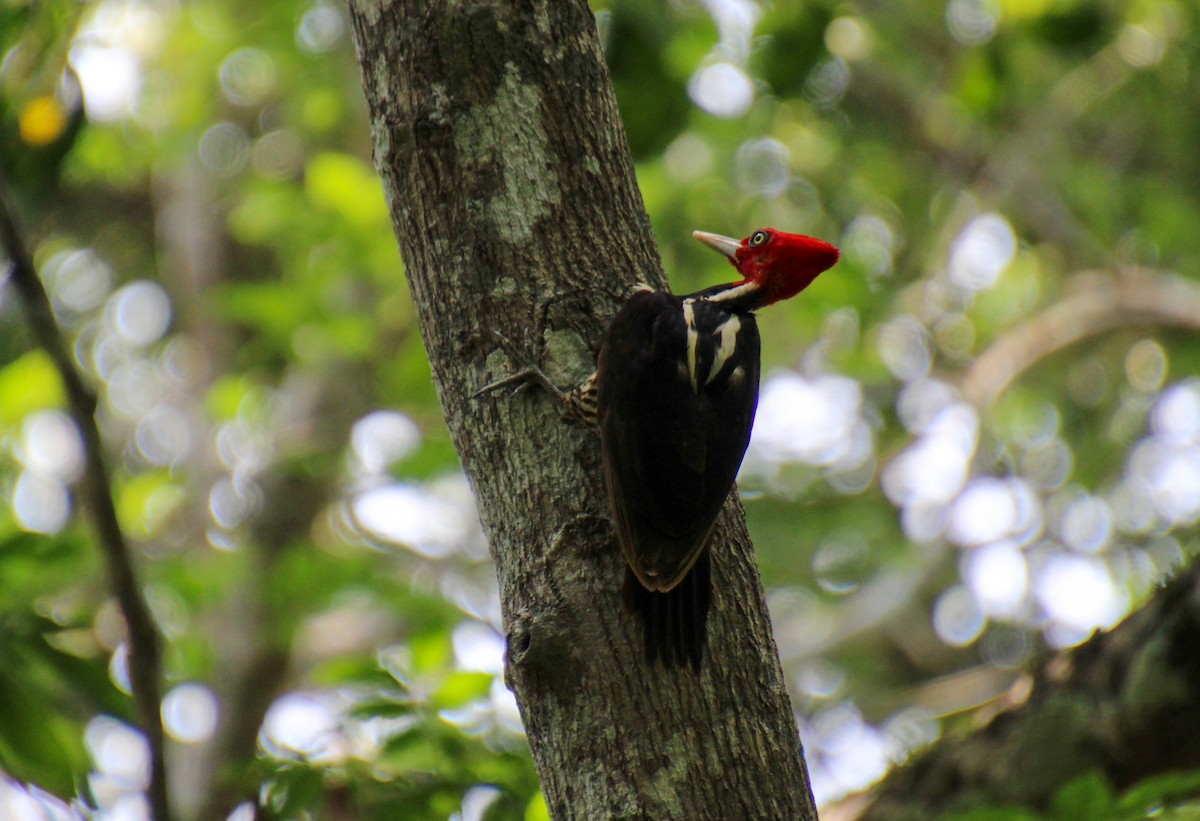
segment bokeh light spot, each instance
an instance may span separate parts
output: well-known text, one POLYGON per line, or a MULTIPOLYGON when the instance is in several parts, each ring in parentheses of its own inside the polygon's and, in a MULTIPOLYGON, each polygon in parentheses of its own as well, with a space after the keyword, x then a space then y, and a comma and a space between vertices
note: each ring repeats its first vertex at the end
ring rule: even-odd
POLYGON ((261 104, 274 88, 276 75, 274 62, 268 53, 258 48, 249 47, 236 50, 223 61, 219 69, 220 84, 223 94, 228 101, 238 106, 249 107, 261 104))
POLYGON ((83 445, 73 419, 65 412, 58 410, 46 410, 28 415, 22 423, 20 457, 25 466, 33 472, 64 482, 71 482, 81 475, 83 467, 83 445))
POLYGON ((487 672, 496 675, 502 674, 504 664, 505 640, 491 626, 478 621, 471 620, 460 623, 452 630, 452 640, 457 666, 463 670, 487 672))
POLYGON ((302 50, 312 53, 324 53, 334 48, 344 33, 346 26, 342 13, 338 7, 324 0, 319 0, 302 15, 296 31, 296 42, 302 50))
POLYGON ((295 692, 286 694, 277 699, 268 710, 263 726, 263 735, 272 744, 287 751, 311 757, 327 752, 337 733, 340 719, 340 710, 335 700, 327 694, 317 693, 295 692))
POLYGON ((707 141, 693 132, 685 132, 675 139, 664 152, 663 160, 667 173, 677 182, 685 184, 700 181, 711 171, 714 160, 713 152, 707 141))
POLYGON ((291 129, 279 129, 265 134, 255 141, 252 152, 252 160, 255 170, 270 179, 287 179, 297 176, 303 167, 305 158, 304 145, 299 136, 291 129))
POLYGON ((139 280, 123 287, 114 294, 110 301, 112 323, 119 337, 134 345, 145 346, 157 341, 164 335, 171 322, 171 307, 169 298, 165 290, 157 284, 146 280, 139 280))
POLYGON ((964 580, 984 613, 989 616, 1005 618, 1013 617, 1019 614, 1025 601, 1029 583, 1027 562, 1021 550, 1012 542, 1000 542, 972 550, 968 555, 964 564, 964 580))
POLYGON ((134 440, 140 453, 153 464, 166 466, 179 463, 187 457, 192 450, 194 437, 191 423, 187 415, 183 410, 168 404, 156 404, 138 421, 134 434, 134 440))
POLYGON ((806 752, 812 762, 814 794, 819 803, 867 786, 883 776, 887 769, 890 755, 890 740, 884 733, 865 722, 858 709, 852 703, 839 703, 822 710, 813 717, 810 727, 801 730, 806 742, 806 752))
POLYGON ((1113 515, 1108 505, 1102 498, 1080 493, 1066 502, 1058 516, 1057 530, 1063 542, 1072 549, 1081 553, 1093 553, 1103 550, 1110 543, 1113 533, 1113 515))
POLYGON ((1017 521, 1016 503, 1008 483, 1003 480, 990 477, 984 477, 971 481, 951 507, 947 524, 947 536, 961 545, 977 545, 998 540, 1012 533, 1016 527, 1017 521))
POLYGON ((873 36, 865 21, 855 17, 836 17, 826 28, 824 38, 826 46, 830 53, 846 61, 861 60, 869 55, 873 44, 873 36))
POLYGON ((805 90, 814 103, 820 106, 833 106, 839 102, 848 90, 850 81, 850 72, 845 60, 835 56, 821 62, 811 72, 805 83, 805 90))
POLYGON ((1156 403, 1151 414, 1151 429, 1159 436, 1180 444, 1192 443, 1200 441, 1200 381, 1190 380, 1170 386, 1164 391, 1156 403))
POLYGON ((65 485, 60 481, 32 471, 27 470, 21 472, 12 490, 12 505, 18 525, 24 530, 48 534, 58 533, 67 525, 70 509, 69 497, 65 485))
POLYGON ((1166 50, 1165 39, 1140 25, 1130 24, 1122 27, 1116 42, 1117 50, 1122 59, 1135 68, 1143 69, 1152 67, 1161 62, 1166 50))
POLYGON ((892 227, 884 218, 871 214, 859 214, 846 229, 842 243, 842 249, 847 258, 865 269, 869 276, 876 277, 891 275, 893 265, 893 251, 896 245, 896 236, 892 227))
POLYGON ((464 538, 468 530, 468 514, 451 500, 416 484, 394 483, 368 490, 358 495, 352 503, 354 518, 360 526, 375 536, 407 547, 427 557, 435 558, 449 556, 464 538))
POLYGON ((100 773, 119 782, 128 789, 143 788, 147 785, 149 773, 149 753, 148 746, 142 734, 126 724, 108 716, 100 715, 89 721, 85 731, 85 742, 97 769, 100 773))
POLYGON ((1158 390, 1161 386, 1168 370, 1167 355, 1161 344, 1152 339, 1142 339, 1131 346, 1125 357, 1125 372, 1130 384, 1137 390, 1148 393, 1158 390))
POLYGON ((355 456, 365 472, 372 475, 384 474, 389 466, 409 455, 421 442, 420 430, 410 418, 396 411, 381 410, 372 412, 354 424, 351 434, 351 444, 355 456))
POLYGON ((952 646, 965 646, 975 641, 981 633, 985 625, 984 614, 972 592, 964 586, 956 585, 944 591, 935 602, 932 615, 933 626, 938 636, 946 643, 952 646))
POLYGON ((240 126, 230 122, 220 122, 207 129, 201 137, 199 144, 199 156, 202 164, 216 175, 227 177, 234 176, 244 168, 249 158, 251 150, 250 138, 240 126))
POLYGON ((754 98, 754 88, 750 79, 740 67, 726 62, 718 62, 702 68, 693 75, 688 86, 690 96, 694 103, 708 113, 718 117, 730 119, 742 116, 749 110, 754 98))
POLYGON ((880 329, 877 345, 877 349, 883 362, 896 377, 904 381, 910 381, 924 376, 928 373, 932 363, 932 357, 928 332, 918 320, 908 315, 901 315, 889 321, 880 329))
POLYGON ((996 0, 950 0, 946 8, 946 23, 952 38, 964 45, 979 45, 991 39, 995 32, 998 23, 1000 10, 996 0))
POLYGON ((101 304, 112 286, 112 272, 108 265, 90 249, 74 249, 55 254, 44 266, 42 274, 55 307, 60 310, 67 310, 78 313, 91 310, 101 304))
POLYGON ((74 46, 70 53, 70 61, 82 85, 85 109, 89 120, 99 123, 116 121, 128 117, 132 112, 141 85, 141 68, 134 54, 123 48, 115 48, 92 44, 81 43, 74 46))
POLYGON ((197 683, 186 683, 175 686, 164 697, 162 705, 162 716, 165 730, 172 738, 185 743, 196 743, 204 741, 211 737, 216 728, 218 717, 218 705, 216 697, 208 687, 197 683))
POLYGON ((845 595, 859 588, 869 568, 869 551, 867 543, 857 535, 844 534, 838 537, 825 539, 813 555, 812 566, 819 586, 827 592, 839 595, 845 595))
POLYGON ((745 190, 769 197, 779 196, 787 190, 791 177, 789 150, 779 141, 769 138, 760 138, 744 142, 739 148, 735 160, 736 173, 739 185, 745 190))
POLYGON ((1059 553, 1049 557, 1035 573, 1033 588, 1039 604, 1049 617, 1068 629, 1070 635, 1081 640, 1093 629, 1111 627, 1126 611, 1128 602, 1116 586, 1105 564, 1095 558, 1059 553))
POLYGON ((829 465, 838 461, 852 441, 852 435, 859 417, 862 401, 860 384, 850 378, 829 374, 807 379, 794 372, 784 372, 769 376, 763 387, 747 456, 751 468, 769 471, 785 462, 799 462, 817 465, 829 465))
POLYGON ((949 262, 949 275, 952 282, 969 291, 981 291, 993 286, 1001 273, 1010 265, 1015 257, 1017 245, 1013 229, 1006 219, 996 213, 985 213, 971 220, 957 236, 951 248, 949 262))

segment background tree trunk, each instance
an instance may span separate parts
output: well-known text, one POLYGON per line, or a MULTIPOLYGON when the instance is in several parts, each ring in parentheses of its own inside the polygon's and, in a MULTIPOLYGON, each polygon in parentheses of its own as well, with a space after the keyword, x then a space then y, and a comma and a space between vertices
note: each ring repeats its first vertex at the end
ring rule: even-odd
POLYGON ((584 0, 428 2, 424 0, 354 0, 350 10, 380 170, 439 394, 460 458, 472 480, 498 572, 507 643, 507 681, 517 697, 548 804, 555 818, 816 818, 794 719, 769 628, 768 615, 739 504, 731 500, 719 521, 714 553, 714 599, 706 667, 699 677, 686 670, 670 672, 645 664, 635 618, 624 611, 619 591, 624 571, 607 511, 596 435, 561 421, 553 403, 543 394, 470 398, 480 386, 515 369, 490 335, 494 329, 519 342, 563 386, 588 375, 605 323, 638 281, 666 285, 641 201, 591 13, 584 0))
MULTIPOLYGON (((1147 778, 1196 769, 1200 759, 1200 563, 1194 563, 1158 591, 1153 600, 1109 632, 1097 634, 1078 648, 1049 656, 1030 676, 1021 677, 986 726, 965 736, 949 735, 893 772, 865 799, 872 802, 859 817, 866 821, 909 821, 985 806, 1046 808, 1063 786, 1085 777, 1098 777, 1102 808, 1115 804, 1112 790, 1125 790, 1147 778)), ((1159 805, 1171 791, 1164 787, 1146 792, 1150 806, 1159 805)), ((1195 775, 1179 780, 1185 787, 1180 795, 1195 795, 1195 775)), ((1130 806, 1130 818, 1141 808, 1130 806)))

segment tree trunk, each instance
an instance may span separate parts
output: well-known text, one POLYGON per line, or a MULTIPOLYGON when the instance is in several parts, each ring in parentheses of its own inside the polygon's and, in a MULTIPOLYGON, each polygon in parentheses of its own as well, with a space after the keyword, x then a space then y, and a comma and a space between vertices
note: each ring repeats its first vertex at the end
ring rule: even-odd
POLYGON ((473 391, 517 368, 497 347, 493 329, 516 341, 563 387, 590 374, 604 325, 638 281, 665 287, 589 7, 583 0, 429 2, 425 0, 351 0, 350 13, 372 124, 375 152, 442 406, 464 468, 471 478, 498 572, 507 644, 506 677, 517 698, 549 808, 555 818, 815 819, 795 721, 770 632, 764 598, 739 504, 731 498, 719 522, 713 554, 714 599, 703 673, 649 666, 643 658, 639 629, 619 594, 625 570, 607 510, 596 434, 562 421, 553 402, 541 392, 472 398, 473 391))

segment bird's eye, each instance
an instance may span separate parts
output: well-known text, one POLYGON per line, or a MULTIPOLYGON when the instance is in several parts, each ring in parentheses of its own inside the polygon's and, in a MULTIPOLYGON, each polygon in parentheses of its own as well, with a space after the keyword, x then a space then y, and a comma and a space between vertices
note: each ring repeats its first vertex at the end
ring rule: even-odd
POLYGON ((770 236, 765 230, 757 230, 751 236, 749 242, 749 247, 759 247, 765 244, 769 240, 770 236))

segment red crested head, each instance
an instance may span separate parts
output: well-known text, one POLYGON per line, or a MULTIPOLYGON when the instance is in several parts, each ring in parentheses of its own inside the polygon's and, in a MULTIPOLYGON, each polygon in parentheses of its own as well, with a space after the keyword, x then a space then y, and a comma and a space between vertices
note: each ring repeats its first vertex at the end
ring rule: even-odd
POLYGON ((796 295, 810 284, 817 276, 837 263, 840 253, 837 248, 821 240, 804 235, 788 233, 765 227, 739 241, 731 238, 699 231, 692 232, 695 238, 726 255, 743 278, 726 292, 732 297, 753 296, 754 307, 762 307, 796 295))

